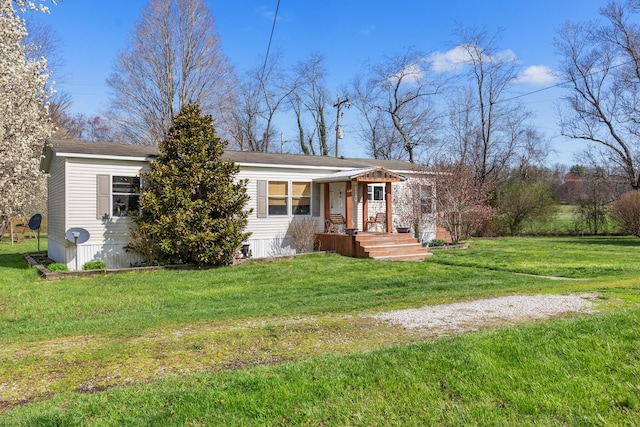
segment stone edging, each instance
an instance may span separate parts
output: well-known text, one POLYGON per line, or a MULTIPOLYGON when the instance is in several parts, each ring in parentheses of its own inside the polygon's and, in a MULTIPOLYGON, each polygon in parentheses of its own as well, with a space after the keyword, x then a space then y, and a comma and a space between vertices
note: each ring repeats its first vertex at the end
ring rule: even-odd
POLYGON ((437 246, 428 246, 427 249, 431 250, 429 251, 437 250, 458 249, 466 249, 470 246, 469 245, 468 243, 464 243, 462 244, 451 245, 437 246))
POLYGON ((192 265, 179 265, 157 266, 133 267, 129 268, 113 269, 89 270, 54 272, 49 271, 44 265, 40 264, 29 254, 23 254, 24 258, 29 262, 30 266, 35 268, 39 271, 40 275, 46 279, 58 279, 66 277, 85 276, 94 276, 108 273, 111 274, 121 273, 135 271, 150 271, 162 269, 177 270, 202 269, 216 268, 214 267, 200 267, 192 265))
MULTIPOLYGON (((147 266, 113 269, 91 270, 66 271, 62 272, 51 272, 43 265, 36 260, 29 254, 23 254, 24 258, 29 262, 30 266, 37 269, 42 277, 46 279, 59 279, 67 277, 82 276, 94 276, 108 274, 113 274, 137 271, 170 270, 205 270, 217 268, 220 266, 199 266, 191 264, 156 266, 147 266)), ((281 257, 252 258, 236 260, 232 265, 236 265, 244 263, 248 261, 259 262, 268 262, 277 259, 288 259, 306 254, 293 254, 281 257)), ((325 253, 323 252, 314 252, 317 253, 325 253)))

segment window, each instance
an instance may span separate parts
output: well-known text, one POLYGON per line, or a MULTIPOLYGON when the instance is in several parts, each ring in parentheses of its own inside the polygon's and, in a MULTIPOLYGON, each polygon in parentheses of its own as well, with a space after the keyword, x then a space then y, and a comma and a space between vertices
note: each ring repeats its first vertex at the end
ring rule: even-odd
POLYGON ((292 182, 292 215, 309 215, 311 212, 311 183, 307 182, 292 182))
POLYGON ((314 189, 312 191, 312 182, 272 181, 260 180, 256 181, 257 197, 256 216, 259 218, 265 218, 271 216, 311 215, 312 195, 318 199, 313 201, 314 209, 318 211, 318 216, 320 207, 319 198, 319 185, 313 184, 314 189))
POLYGON ((276 181, 268 182, 268 215, 288 215, 288 182, 276 181))
POLYGON ((369 185, 368 188, 368 200, 371 201, 384 201, 385 190, 384 185, 369 185))
POLYGON ((139 209, 140 185, 140 177, 112 176, 112 217, 124 217, 137 214, 139 209))
POLYGON ((433 212, 433 193, 432 195, 433 190, 431 185, 422 185, 420 188, 420 192, 421 214, 428 214, 433 212))

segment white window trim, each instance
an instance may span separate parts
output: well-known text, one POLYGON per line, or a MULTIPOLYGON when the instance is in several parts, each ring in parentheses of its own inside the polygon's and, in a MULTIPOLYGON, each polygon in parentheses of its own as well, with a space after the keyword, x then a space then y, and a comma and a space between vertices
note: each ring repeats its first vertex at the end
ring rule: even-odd
MULTIPOLYGON (((291 181, 285 180, 273 179, 275 180, 267 180, 267 217, 291 217, 291 181), (273 214, 269 213, 269 201, 272 196, 269 191, 269 183, 287 183, 287 194, 285 199, 286 201, 286 213, 282 214, 273 214)), ((280 196, 273 196, 274 197, 283 198, 280 196)))
POLYGON ((289 181, 290 191, 290 216, 295 217, 308 217, 312 216, 313 208, 313 185, 312 181, 294 180, 289 181), (298 183, 302 183, 309 184, 309 190, 310 192, 308 196, 301 196, 297 198, 309 197, 309 212, 306 214, 293 214, 293 202, 294 198, 293 193, 293 182, 298 183))
MULTIPOLYGON (((140 175, 126 174, 110 174, 109 203, 109 213, 111 218, 116 219, 126 218, 130 218, 130 215, 118 216, 113 215, 114 205, 114 196, 119 195, 127 196, 132 195, 136 195, 140 198, 141 196, 143 183, 140 175), (137 193, 119 193, 113 191, 114 179, 115 177, 132 178, 139 178, 140 182, 139 188, 137 193)), ((138 215, 140 215, 140 209, 138 209, 138 215)))
POLYGON ((367 197, 369 202, 383 202, 386 200, 385 185, 383 184, 369 184, 367 187, 367 197), (373 188, 381 188, 381 193, 382 197, 379 201, 374 198, 375 194, 375 189, 373 188))
POLYGON ((270 217, 279 218, 288 217, 286 218, 303 217, 312 217, 315 204, 314 201, 314 190, 313 181, 309 180, 298 180, 275 179, 271 180, 257 180, 257 198, 256 202, 258 208, 256 213, 258 218, 266 218, 270 217), (269 214, 269 184, 273 182, 287 182, 287 214, 269 214), (310 205, 308 214, 293 214, 293 202, 294 198, 293 193, 293 182, 298 183, 308 183, 310 190, 309 201, 310 205), (264 182, 264 189, 265 195, 261 195, 260 182, 264 182), (260 203, 264 203, 265 207, 265 213, 260 213, 260 203), (260 198, 264 198, 265 200, 261 202, 260 198))

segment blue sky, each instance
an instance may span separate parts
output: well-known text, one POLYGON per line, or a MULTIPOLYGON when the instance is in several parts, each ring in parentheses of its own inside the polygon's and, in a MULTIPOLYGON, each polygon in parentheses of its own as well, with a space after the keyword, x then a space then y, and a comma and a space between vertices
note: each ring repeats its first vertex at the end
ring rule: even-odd
MULTIPOLYGON (((291 64, 307 58, 312 52, 322 52, 326 58, 329 91, 337 96, 367 61, 376 62, 385 55, 399 53, 410 45, 430 55, 445 57, 454 49, 454 32, 457 26, 486 28, 490 32, 502 29, 501 49, 512 51, 519 59, 524 69, 535 70, 530 76, 540 77, 546 75, 539 70, 555 70, 560 59, 554 54, 553 41, 557 29, 565 20, 582 21, 598 18, 598 9, 606 2, 591 0, 451 0, 447 1, 407 0, 400 2, 372 0, 281 0, 272 48, 280 51, 285 62, 291 64)), ((64 0, 51 8, 50 14, 41 19, 54 29, 60 40, 64 66, 60 73, 66 76, 59 86, 72 94, 73 101, 72 111, 92 115, 99 114, 108 107, 108 91, 105 83, 118 52, 123 49, 146 0, 64 0)), ((225 53, 240 73, 262 62, 266 51, 277 0, 208 0, 225 53)), ((549 159, 549 163, 573 163, 573 153, 583 147, 580 143, 567 141, 559 137, 552 107, 562 92, 554 88, 521 99, 537 116, 536 123, 551 141, 558 152, 549 159)), ((527 93, 552 85, 549 80, 525 79, 514 88, 514 94, 527 93)), ((363 156, 364 152, 346 128, 347 137, 341 141, 341 154, 348 156, 363 156)))

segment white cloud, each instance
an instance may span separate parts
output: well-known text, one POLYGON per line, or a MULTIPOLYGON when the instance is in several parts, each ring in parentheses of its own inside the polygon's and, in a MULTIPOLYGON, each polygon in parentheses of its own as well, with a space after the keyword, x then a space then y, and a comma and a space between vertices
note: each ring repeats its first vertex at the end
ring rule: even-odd
POLYGON ((463 46, 458 46, 446 52, 436 52, 430 55, 427 59, 431 64, 433 71, 438 72, 461 72, 464 67, 470 60, 469 54, 463 46))
MULTIPOLYGON (((470 63, 471 58, 467 49, 464 46, 460 45, 446 52, 435 52, 425 59, 431 64, 433 72, 442 72, 459 73, 463 71, 464 67, 470 63)), ((515 80, 516 83, 521 83, 539 85, 550 85, 558 82, 558 76, 552 69, 544 65, 536 65, 528 67, 521 72, 515 80)), ((519 61, 517 56, 511 49, 506 49, 492 56, 499 61, 514 62, 519 61)))
POLYGON ((547 85, 554 84, 558 79, 558 77, 554 71, 550 68, 544 65, 534 65, 536 66, 531 66, 523 70, 519 75, 515 81, 517 83, 522 83, 538 85, 547 85))
POLYGON ((519 60, 517 56, 512 50, 508 49, 505 50, 498 53, 495 57, 500 61, 505 62, 518 62, 519 60))
POLYGON ((415 84, 419 82, 424 78, 424 73, 419 64, 414 63, 407 66, 403 69, 388 78, 391 84, 396 84, 397 80, 402 80, 402 82, 411 84, 415 84))
MULTIPOLYGON (((430 55, 427 59, 431 64, 433 71, 438 72, 447 72, 460 73, 466 65, 470 64, 472 58, 470 52, 475 55, 474 49, 467 49, 464 45, 460 45, 446 52, 437 52, 430 55)), ((518 62, 518 57, 510 48, 496 53, 493 57, 485 56, 484 60, 487 61, 497 60, 503 62, 518 62)))

